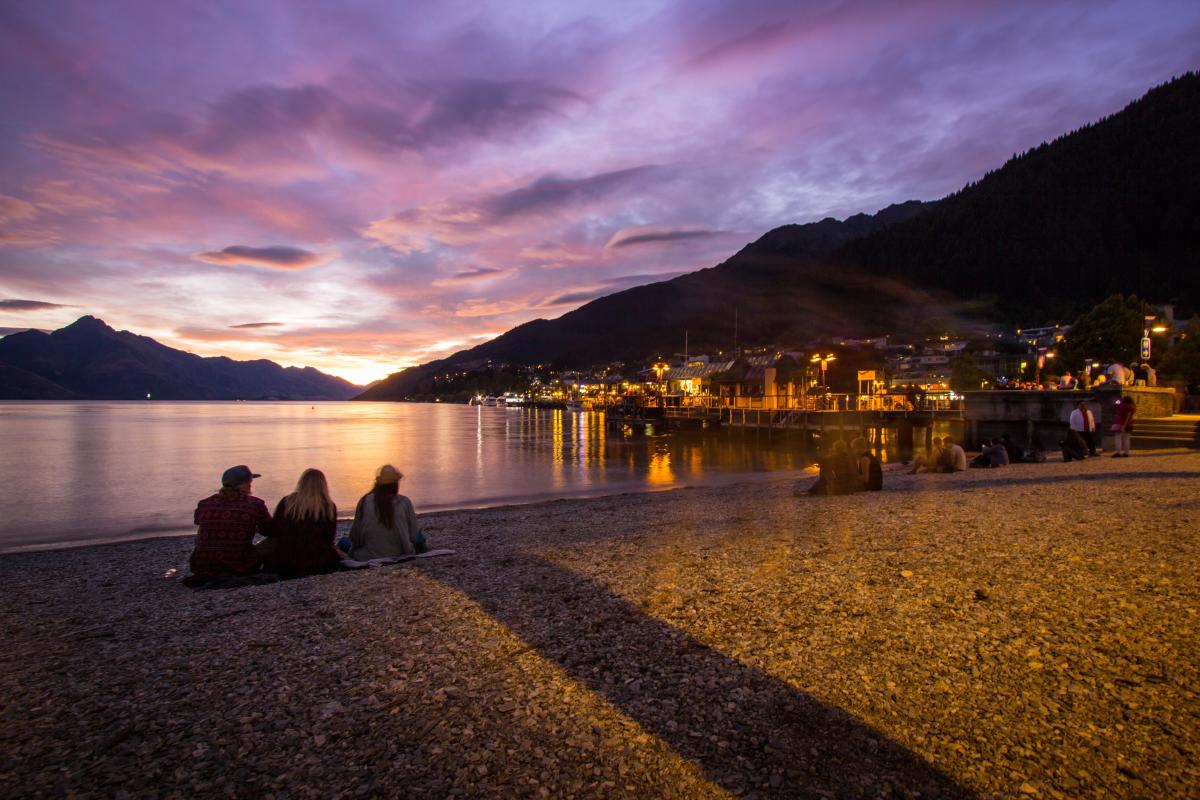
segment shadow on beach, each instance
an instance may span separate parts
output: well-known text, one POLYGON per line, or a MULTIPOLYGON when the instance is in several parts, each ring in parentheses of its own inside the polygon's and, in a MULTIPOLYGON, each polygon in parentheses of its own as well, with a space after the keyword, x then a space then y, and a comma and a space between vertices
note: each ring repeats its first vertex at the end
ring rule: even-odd
POLYGON ((594 691, 703 770, 711 780, 729 791, 767 797, 808 797, 910 796, 966 798, 975 796, 926 761, 839 708, 820 701, 765 673, 725 656, 683 632, 651 616, 587 578, 532 554, 511 554, 495 564, 514 577, 509 581, 497 580, 494 572, 463 571, 460 564, 426 564, 423 572, 468 595, 489 614, 586 687, 594 691))
MULTIPOLYGON (((902 491, 967 491, 999 485, 1009 486, 1022 485, 1047 485, 1083 482, 1116 481, 1127 483, 1183 478, 1200 479, 1200 473, 1192 471, 1112 472, 1090 474, 1082 471, 1087 466, 1080 466, 1081 471, 1068 474, 1041 475, 1013 472, 1025 465, 1015 465, 991 469, 975 469, 968 472, 974 479, 968 482, 958 482, 955 475, 929 475, 928 479, 911 482, 903 487, 902 491)), ((885 490, 897 488, 894 483, 885 486, 885 490)))

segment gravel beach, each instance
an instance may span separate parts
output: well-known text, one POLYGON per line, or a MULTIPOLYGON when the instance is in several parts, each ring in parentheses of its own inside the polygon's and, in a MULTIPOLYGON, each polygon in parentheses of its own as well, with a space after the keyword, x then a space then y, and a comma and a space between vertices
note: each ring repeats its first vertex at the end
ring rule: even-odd
POLYGON ((828 498, 792 497, 796 475, 772 475, 729 486, 425 515, 431 546, 456 549, 454 556, 234 590, 196 591, 183 587, 190 537, 0 556, 0 796, 7 797, 841 797, 1200 797, 1200 452, 1161 452, 942 475, 885 474, 885 492, 828 498))

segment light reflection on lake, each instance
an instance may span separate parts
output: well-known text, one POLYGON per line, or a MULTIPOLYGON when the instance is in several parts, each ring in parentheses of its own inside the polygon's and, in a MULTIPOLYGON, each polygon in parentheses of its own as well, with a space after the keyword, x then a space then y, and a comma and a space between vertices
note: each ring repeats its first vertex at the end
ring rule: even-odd
POLYGON ((606 432, 602 414, 477 407, 442 404, 341 403, 173 403, 95 402, 87 403, 0 403, 0 551, 57 544, 193 532, 191 517, 196 501, 216 489, 223 469, 244 462, 263 475, 253 487, 273 511, 277 499, 291 491, 301 471, 310 466, 324 470, 341 513, 349 516, 358 498, 370 488, 376 466, 392 462, 406 474, 400 490, 412 498, 419 512, 727 482, 747 473, 801 469, 806 463, 795 435, 726 431, 651 437, 628 437, 606 432))

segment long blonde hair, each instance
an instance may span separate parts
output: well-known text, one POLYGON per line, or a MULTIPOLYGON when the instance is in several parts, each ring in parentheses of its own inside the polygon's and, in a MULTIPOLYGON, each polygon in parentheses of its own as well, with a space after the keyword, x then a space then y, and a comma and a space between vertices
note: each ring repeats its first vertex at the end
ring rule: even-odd
POLYGON ((330 497, 326 478, 320 470, 309 468, 302 473, 297 483, 295 492, 287 496, 283 515, 291 519, 300 520, 306 519, 321 520, 336 518, 336 507, 330 497))

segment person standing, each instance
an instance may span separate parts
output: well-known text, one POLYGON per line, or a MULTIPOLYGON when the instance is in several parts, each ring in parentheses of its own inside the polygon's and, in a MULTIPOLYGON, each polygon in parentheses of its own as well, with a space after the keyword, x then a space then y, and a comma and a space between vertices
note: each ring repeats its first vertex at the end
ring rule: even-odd
POLYGON ((1135 402, 1129 397, 1124 397, 1116 400, 1115 411, 1115 419, 1112 429, 1114 435, 1115 445, 1114 457, 1129 457, 1131 446, 1131 435, 1133 431, 1133 422, 1136 410, 1135 402))
POLYGON ((329 572, 338 568, 342 556, 334 546, 337 524, 337 509, 330 496, 326 478, 320 470, 309 468, 302 473, 293 493, 282 498, 277 505, 273 518, 273 535, 274 547, 265 560, 265 569, 288 578, 329 572))
POLYGON ((194 522, 198 527, 195 545, 188 564, 194 577, 206 579, 232 575, 247 575, 257 571, 262 561, 262 552, 252 543, 256 533, 268 537, 272 534, 271 517, 263 500, 252 495, 252 480, 262 476, 254 473, 245 464, 226 469, 221 478, 221 490, 199 502, 194 514, 194 522))
POLYGON ((1090 456, 1096 456, 1097 453, 1095 439, 1096 424, 1095 419, 1086 401, 1080 400, 1077 405, 1076 409, 1071 412, 1069 423, 1070 429, 1079 433, 1086 446, 1090 456))

